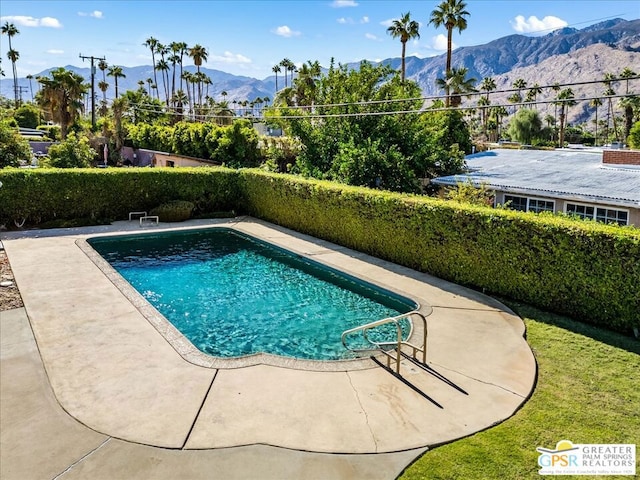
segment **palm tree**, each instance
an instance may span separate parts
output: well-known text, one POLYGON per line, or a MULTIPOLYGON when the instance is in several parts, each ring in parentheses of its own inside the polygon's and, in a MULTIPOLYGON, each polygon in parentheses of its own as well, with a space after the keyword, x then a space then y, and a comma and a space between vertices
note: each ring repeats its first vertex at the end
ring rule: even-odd
MULTIPOLYGON (((520 78, 514 81, 512 85, 517 91, 512 94, 512 95, 508 97, 508 101, 509 101, 515 104, 519 104, 524 100, 521 93, 522 89, 526 88, 527 83, 524 79, 520 78)), ((517 111, 517 107, 514 107, 514 111, 517 111)))
POLYGON ((118 96, 118 78, 126 78, 126 75, 122 72, 122 67, 118 66, 112 66, 110 67, 109 67, 107 75, 110 76, 114 77, 115 85, 115 98, 119 97, 118 96))
MULTIPOLYGON (((633 124, 633 116, 634 104, 637 103, 637 98, 634 94, 634 96, 624 98, 620 100, 619 105, 624 108, 625 124, 625 138, 628 137, 633 124)), ((626 84, 625 95, 629 95, 629 79, 634 77, 638 74, 626 66, 620 74, 620 78, 625 80, 626 84)))
POLYGON ((495 122, 495 128, 496 136, 495 140, 501 137, 501 128, 504 117, 508 115, 507 109, 503 106, 496 106, 491 109, 491 115, 495 122))
POLYGON ((285 78, 285 85, 286 83, 286 72, 289 71, 290 73, 290 80, 289 84, 293 86, 293 73, 297 70, 295 64, 290 60, 286 58, 282 61, 286 63, 283 65, 285 68, 284 74, 285 78))
POLYGON ((394 38, 399 38, 402 44, 401 65, 401 80, 404 84, 405 78, 405 61, 406 45, 407 41, 413 38, 420 38, 419 31, 419 23, 410 19, 410 12, 405 13, 407 14, 402 15, 400 19, 393 20, 392 24, 387 28, 387 32, 394 38))
POLYGON ((19 57, 19 53, 12 48, 11 41, 12 37, 20 33, 13 23, 6 22, 1 28, 1 33, 7 35, 8 37, 9 48, 7 56, 12 62, 12 66, 14 89, 15 102, 18 103, 18 95, 17 72, 15 63, 19 57))
MULTIPOLYGON (((197 68, 197 73, 199 77, 200 74, 200 67, 202 63, 207 61, 208 55, 206 48, 198 44, 196 44, 188 50, 188 55, 193 58, 194 64, 197 68)), ((202 100, 201 99, 202 95, 201 88, 201 84, 199 81, 198 86, 198 99, 202 100)))
POLYGON ((278 90, 278 74, 281 70, 280 66, 281 65, 277 64, 272 67, 272 71, 274 72, 275 76, 275 92, 279 91, 278 90))
POLYGON ((287 88, 287 71, 289 67, 292 63, 290 59, 286 58, 285 58, 278 64, 284 68, 284 72, 285 88, 287 88))
POLYGON ((311 106, 315 103, 317 87, 316 82, 321 73, 319 62, 313 62, 309 61, 300 68, 298 77, 294 80, 294 93, 297 105, 302 106, 311 106))
POLYGON ((25 77, 29 80, 30 91, 31 97, 31 101, 33 101, 33 92, 32 83, 33 75, 29 74, 25 77))
POLYGON ((570 106, 574 106, 577 102, 574 100, 575 96, 571 88, 568 88, 561 90, 557 97, 556 103, 560 106, 560 125, 559 144, 560 148, 564 148, 564 134, 566 119, 566 109, 570 106))
POLYGON ((612 97, 616 94, 612 87, 613 81, 617 80, 616 79, 615 75, 611 73, 605 73, 603 84, 607 87, 604 93, 604 95, 608 97, 607 128, 607 137, 608 133, 609 118, 612 117, 614 129, 614 134, 617 141, 618 135, 617 123, 615 113, 613 109, 612 97))
POLYGON ((495 80, 491 77, 484 77, 482 81, 479 86, 479 89, 484 92, 486 92, 486 99, 488 103, 489 104, 490 104, 489 99, 489 93, 497 88, 497 86, 495 80))
POLYGON ((51 116, 52 120, 60 124, 62 140, 66 138, 69 128, 77 119, 83 107, 82 99, 89 89, 89 85, 84 82, 84 77, 61 67, 51 72, 51 78, 45 77, 38 77, 37 81, 43 86, 37 96, 37 100, 41 107, 49 111, 51 116))
POLYGON ((168 106, 169 102, 169 91, 167 78, 167 73, 170 68, 167 62, 163 58, 157 62, 156 66, 156 70, 161 72, 161 78, 162 78, 165 95, 166 103, 168 106))
MULTIPOLYGON (((467 28, 467 21, 465 17, 469 15, 469 12, 465 10, 467 5, 464 0, 443 0, 431 14, 429 23, 434 25, 437 28, 443 25, 447 30, 447 51, 445 75, 451 71, 452 39, 452 34, 454 27, 460 33, 467 28)), ((446 91, 448 99, 450 93, 446 91)))
POLYGON ((626 90, 625 94, 628 95, 629 93, 629 79, 634 77, 638 74, 632 70, 628 67, 625 67, 621 73, 620 72, 620 77, 621 79, 625 79, 626 83, 626 90))
POLYGON ((181 88, 175 92, 172 98, 172 102, 176 107, 177 117, 177 121, 181 121, 183 118, 183 105, 188 103, 188 98, 185 92, 181 88))
MULTIPOLYGON (((526 101, 535 103, 538 95, 542 93, 542 89, 538 83, 535 83, 529 90, 527 94, 526 101)), ((535 107, 537 111, 537 104, 535 107)))
POLYGON ((640 111, 640 96, 636 95, 628 95, 618 101, 618 105, 623 109, 624 113, 625 126, 624 131, 624 137, 625 139, 629 137, 630 131, 633 126, 634 111, 640 111))
MULTIPOLYGON (((158 43, 159 43, 158 40, 153 37, 149 37, 145 42, 143 45, 148 47, 150 49, 152 56, 152 64, 154 76, 154 84, 156 85, 158 84, 156 75, 156 71, 155 54, 158 43)), ((158 94, 157 90, 155 94, 158 94)))
POLYGON ((436 79, 436 85, 448 92, 454 93, 450 98, 447 96, 446 106, 459 107, 462 100, 462 95, 476 91, 474 87, 476 82, 476 78, 471 78, 467 79, 468 70, 466 67, 454 68, 447 73, 444 79, 440 78, 436 79))
POLYGON ((229 107, 228 102, 223 101, 216 104, 213 111, 215 122, 219 125, 223 126, 232 124, 232 120, 234 116, 233 111, 229 107))
POLYGON ((598 107, 600 107, 603 103, 601 99, 599 98, 594 98, 590 101, 589 105, 590 107, 595 108, 595 135, 594 146, 598 146, 598 107))
POLYGON ((182 67, 182 59, 183 45, 186 49, 186 44, 183 42, 171 42, 169 46, 170 50, 172 54, 169 58, 169 60, 172 64, 172 83, 171 90, 172 98, 175 93, 176 67, 176 64, 180 64, 181 69, 182 67))
POLYGON ((100 81, 98 84, 98 88, 102 91, 103 95, 103 100, 106 104, 106 92, 109 86, 109 84, 105 81, 100 81))

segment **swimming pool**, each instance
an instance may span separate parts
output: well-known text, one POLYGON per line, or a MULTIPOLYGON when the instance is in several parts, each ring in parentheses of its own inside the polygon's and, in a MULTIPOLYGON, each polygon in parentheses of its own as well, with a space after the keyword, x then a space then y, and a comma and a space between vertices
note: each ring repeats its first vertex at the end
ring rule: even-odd
MULTIPOLYGON (((415 302, 399 295, 228 228, 94 238, 88 240, 89 244, 188 339, 202 352, 219 357, 231 358, 260 353, 266 353, 303 359, 334 360, 353 358, 354 354, 343 347, 339 338, 344 330, 379 319, 412 311, 418 306, 415 302)), ((390 324, 377 330, 377 340, 392 340, 396 331, 390 324)), ((410 322, 402 323, 405 339, 410 330, 410 322)))

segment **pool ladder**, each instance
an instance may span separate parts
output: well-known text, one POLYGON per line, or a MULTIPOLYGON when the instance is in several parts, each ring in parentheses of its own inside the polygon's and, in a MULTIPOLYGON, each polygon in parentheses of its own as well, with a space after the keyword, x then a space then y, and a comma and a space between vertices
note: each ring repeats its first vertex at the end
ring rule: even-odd
POLYGON ((411 358, 426 365, 427 335, 427 324, 425 315, 416 310, 404 314, 379 320, 347 330, 342 333, 341 340, 344 347, 349 350, 356 352, 364 352, 379 351, 386 356, 387 364, 387 368, 391 371, 391 363, 395 361, 395 371, 400 376, 400 367, 402 358, 409 355, 403 352, 403 347, 411 350, 411 358), (399 321, 412 316, 418 316, 422 321, 423 326, 422 339, 422 346, 418 346, 402 339, 402 329, 399 321), (367 333, 368 331, 381 326, 390 323, 395 324, 397 336, 396 341, 392 342, 377 342, 370 339, 367 333), (353 348, 348 346, 346 342, 348 336, 361 332, 363 337, 372 347, 367 348, 353 348), (418 353, 421 353, 421 359, 418 358, 418 353), (384 347, 392 347, 390 350, 384 347))

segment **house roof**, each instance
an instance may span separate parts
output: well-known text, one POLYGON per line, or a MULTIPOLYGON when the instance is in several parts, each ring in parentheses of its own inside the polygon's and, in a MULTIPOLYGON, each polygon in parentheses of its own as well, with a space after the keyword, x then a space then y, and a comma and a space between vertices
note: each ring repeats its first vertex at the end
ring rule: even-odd
POLYGON ((455 185, 459 182, 470 180, 477 186, 484 184, 491 189, 517 194, 558 198, 580 202, 625 206, 640 209, 640 168, 636 166, 602 164, 602 150, 523 150, 497 149, 466 156, 466 162, 470 172, 465 174, 435 178, 431 182, 441 185, 455 185))

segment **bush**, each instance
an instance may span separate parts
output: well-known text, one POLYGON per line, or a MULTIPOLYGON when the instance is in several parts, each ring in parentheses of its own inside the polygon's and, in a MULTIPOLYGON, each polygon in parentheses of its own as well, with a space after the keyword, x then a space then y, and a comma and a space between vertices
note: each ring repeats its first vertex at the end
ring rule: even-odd
POLYGON ((61 130, 59 126, 55 125, 39 125, 36 129, 46 132, 46 137, 53 141, 61 140, 61 130))
POLYGON ((160 222, 180 222, 188 220, 191 216, 195 206, 192 202, 177 200, 160 205, 149 212, 149 215, 154 216, 158 216, 160 222))
POLYGON ((48 151, 49 158, 45 165, 56 168, 76 168, 89 167, 97 153, 91 147, 87 138, 83 136, 79 137, 71 131, 63 142, 51 145, 48 151))
POLYGON ((20 127, 27 128, 35 129, 39 125, 41 116, 40 109, 35 105, 26 103, 22 105, 16 110, 14 115, 17 122, 20 127))
POLYGON ((110 169, 15 169, 0 171, 0 181, 4 184, 0 191, 0 225, 25 221, 27 226, 59 219, 78 219, 89 218, 101 223, 104 219, 119 220, 127 219, 130 211, 148 211, 157 206, 175 199, 187 200, 195 204, 195 214, 200 215, 236 209, 238 204, 242 204, 237 173, 229 169, 202 167, 198 168, 110 169))
POLYGON ((30 161, 32 154, 28 141, 20 135, 18 130, 12 127, 6 122, 0 122, 0 168, 9 167, 16 167, 20 166, 21 161, 30 161))
POLYGON ((628 142, 631 148, 636 149, 640 149, 640 120, 633 125, 630 131, 628 138, 628 142))
POLYGON ((553 215, 540 215, 365 189, 246 169, 242 175, 247 213, 262 219, 464 285, 524 302, 626 332, 638 324, 640 272, 640 229, 576 221, 553 215))

